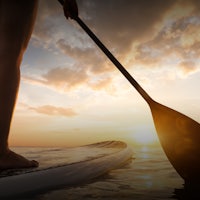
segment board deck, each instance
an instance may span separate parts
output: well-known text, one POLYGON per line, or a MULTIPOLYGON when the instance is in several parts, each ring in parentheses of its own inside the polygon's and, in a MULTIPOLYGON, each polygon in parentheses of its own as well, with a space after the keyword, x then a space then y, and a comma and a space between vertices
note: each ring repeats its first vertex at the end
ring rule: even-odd
POLYGON ((132 157, 132 152, 131 148, 126 145, 126 143, 118 141, 109 141, 105 142, 102 142, 89 145, 72 148, 58 149, 60 148, 48 149, 46 151, 38 152, 32 152, 32 154, 38 154, 38 160, 40 163, 40 167, 36 168, 29 169, 13 170, 5 170, 0 173, 0 197, 17 196, 30 193, 57 188, 63 186, 74 185, 78 184, 83 183, 99 176, 111 170, 119 167, 126 164, 132 157))

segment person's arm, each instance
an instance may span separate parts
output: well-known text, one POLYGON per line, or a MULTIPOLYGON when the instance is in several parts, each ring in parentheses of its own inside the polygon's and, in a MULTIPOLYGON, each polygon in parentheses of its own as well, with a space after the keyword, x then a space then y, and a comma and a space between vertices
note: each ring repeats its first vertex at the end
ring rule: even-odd
POLYGON ((78 17, 78 7, 76 1, 77 0, 64 0, 62 1, 63 3, 63 7, 65 16, 68 20, 68 18, 75 19, 78 17))

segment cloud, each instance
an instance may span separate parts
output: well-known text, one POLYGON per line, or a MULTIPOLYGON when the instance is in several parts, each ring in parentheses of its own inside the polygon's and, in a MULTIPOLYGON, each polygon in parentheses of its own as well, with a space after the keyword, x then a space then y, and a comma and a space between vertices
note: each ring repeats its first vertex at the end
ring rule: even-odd
MULTIPOLYGON (((198 56, 200 52, 199 28, 199 15, 197 11, 200 6, 198 0, 187 1, 171 0, 166 1, 154 0, 150 1, 142 0, 101 0, 77 0, 79 7, 80 16, 102 41, 107 46, 120 62, 124 63, 129 54, 130 60, 126 65, 127 67, 144 66, 148 68, 156 67, 161 68, 171 66, 174 71, 174 67, 182 73, 183 69, 181 63, 192 62, 195 64, 194 71, 195 73, 198 65, 195 60, 198 56)), ((93 89, 100 89, 104 83, 100 80, 102 75, 106 75, 105 86, 109 88, 112 82, 112 77, 107 76, 115 69, 108 59, 97 48, 90 39, 73 20, 66 21, 61 7, 57 1, 42 0, 40 3, 37 21, 31 42, 47 48, 54 48, 60 54, 65 55, 73 59, 75 65, 70 67, 65 67, 60 68, 56 67, 42 75, 39 84, 48 85, 51 87, 59 88, 63 87, 66 91, 84 84, 93 89), (93 85, 89 84, 98 76, 100 81, 93 85)), ((184 71, 185 75, 191 74, 192 69, 184 71)))
POLYGON ((59 39, 61 40, 57 41, 57 46, 62 52, 63 53, 77 61, 77 64, 83 68, 85 70, 89 71, 89 72, 94 74, 98 74, 111 71, 111 69, 114 69, 108 64, 108 60, 104 55, 103 57, 101 53, 100 56, 97 52, 97 48, 94 48, 94 46, 90 46, 88 47, 83 45, 83 47, 71 46, 68 41, 67 41, 63 39, 59 39))
POLYGON ((147 68, 156 67, 160 68, 164 67, 166 68, 170 66, 173 71, 175 67, 178 71, 186 77, 186 76, 198 71, 198 59, 200 51, 200 38, 199 40, 200 32, 199 33, 200 26, 199 19, 200 21, 200 16, 185 16, 178 19, 171 20, 169 25, 169 22, 162 26, 160 30, 153 39, 140 44, 135 48, 136 54, 131 62, 135 62, 137 64, 141 64, 147 68))
POLYGON ((116 90, 115 89, 112 85, 112 83, 111 85, 112 79, 110 78, 103 78, 105 79, 101 79, 94 82, 90 82, 89 85, 93 90, 100 90, 102 89, 110 91, 112 90, 112 92, 116 90))
POLYGON ((86 70, 83 68, 76 67, 76 69, 73 65, 72 67, 60 67, 54 68, 45 73, 40 76, 42 77, 36 77, 28 75, 23 74, 22 79, 25 82, 32 85, 44 86, 49 88, 56 89, 56 91, 60 91, 64 92, 68 91, 73 90, 79 87, 85 87, 89 88, 93 90, 104 90, 108 92, 115 91, 115 89, 113 85, 112 84, 112 78, 109 76, 103 76, 105 75, 94 77, 92 76, 87 74, 86 70))
POLYGON ((51 1, 43 0, 44 1, 39 1, 39 7, 38 9, 36 21, 34 29, 32 36, 32 39, 34 39, 35 44, 41 45, 42 46, 47 46, 52 42, 57 34, 61 16, 61 9, 62 9, 60 5, 58 5, 58 3, 59 2, 50 0, 51 1))
POLYGON ((46 83, 46 81, 42 79, 34 77, 32 77, 29 75, 30 76, 26 75, 23 74, 21 77, 22 81, 23 81, 32 85, 36 85, 40 86, 41 85, 45 85, 46 83))
MULTIPOLYGON (((200 43, 200 25, 199 23, 197 24, 188 24, 188 25, 183 32, 181 36, 181 43, 184 48, 189 48, 193 47, 196 43, 200 43)), ((196 19, 200 20, 200 16, 196 19)))
POLYGON ((195 73, 197 70, 198 72, 198 67, 196 66, 194 62, 190 61, 185 61, 181 62, 178 66, 181 70, 183 75, 186 76, 190 74, 195 73))
POLYGON ((29 109, 34 111, 38 113, 47 115, 52 116, 56 115, 57 116, 72 117, 77 115, 77 114, 72 108, 68 108, 58 107, 50 105, 42 105, 44 106, 34 107, 29 107, 29 109))
POLYGON ((45 81, 45 84, 48 85, 54 86, 57 88, 62 88, 65 90, 70 90, 70 89, 78 86, 87 82, 88 80, 88 76, 85 70, 84 70, 80 68, 61 68, 60 67, 52 69, 45 74, 42 75, 42 77, 45 81))
MULTIPOLYGON (((151 2, 144 0, 126 0, 126 3, 122 0, 80 0, 78 1, 80 16, 94 31, 117 57, 119 60, 123 59, 126 53, 129 52, 133 42, 146 38, 152 38, 155 30, 155 26, 159 23, 166 12, 174 5, 176 1, 172 0, 165 1, 153 0, 151 2)), ((40 2, 38 16, 32 39, 39 43, 45 47, 57 45, 58 49, 73 57, 81 63, 84 63, 86 55, 95 64, 91 69, 92 72, 107 71, 110 67, 98 67, 98 63, 105 63, 105 57, 102 59, 95 55, 97 47, 91 46, 92 42, 83 32, 78 26, 72 26, 72 24, 77 24, 70 21, 66 22, 61 6, 59 5, 57 1, 50 1, 44 0, 40 2), (80 51, 80 47, 84 49, 84 51, 80 51), (76 54, 80 53, 80 56, 74 56, 76 54), (90 48, 86 48, 89 44, 90 48)))
POLYGON ((151 37, 154 30, 156 24, 161 20, 163 15, 169 10, 174 3, 174 0, 164 1, 155 0, 151 1, 141 0, 125 0, 127 1, 119 0, 107 0, 97 1, 93 1, 89 1, 88 0, 86 4, 85 1, 81 1, 81 8, 85 13, 85 19, 91 28, 95 29, 95 31, 105 42, 111 49, 115 48, 119 55, 129 51, 133 41, 137 40, 142 39, 146 37, 151 37))

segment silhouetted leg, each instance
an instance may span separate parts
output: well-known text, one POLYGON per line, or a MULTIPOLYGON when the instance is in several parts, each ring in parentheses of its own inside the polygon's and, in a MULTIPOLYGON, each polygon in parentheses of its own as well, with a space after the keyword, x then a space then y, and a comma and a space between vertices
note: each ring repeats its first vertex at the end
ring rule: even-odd
POLYGON ((38 166, 38 163, 35 161, 29 161, 23 157, 9 150, 8 141, 9 132, 13 111, 15 104, 18 91, 19 84, 20 78, 20 66, 24 52, 26 48, 31 35, 35 19, 37 8, 38 0, 0 0, 0 169, 14 168, 25 167, 38 166))

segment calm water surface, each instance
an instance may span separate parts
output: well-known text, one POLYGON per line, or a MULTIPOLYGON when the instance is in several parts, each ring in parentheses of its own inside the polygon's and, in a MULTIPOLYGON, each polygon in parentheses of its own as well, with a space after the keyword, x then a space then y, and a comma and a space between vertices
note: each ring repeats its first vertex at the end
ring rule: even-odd
MULTIPOLYGON (((190 196, 186 197, 183 188, 183 181, 176 172, 168 161, 160 146, 154 147, 142 146, 144 147, 133 147, 134 155, 135 158, 131 164, 123 168, 112 171, 108 174, 89 183, 83 184, 75 187, 61 188, 53 191, 49 191, 45 193, 41 194, 37 194, 31 197, 20 198, 20 199, 35 200, 67 200, 86 199, 91 200, 95 199, 102 200, 106 199, 111 200, 111 199, 122 200, 134 199, 139 200, 155 200, 160 199, 164 200, 183 199, 196 199, 190 196)), ((24 148, 19 150, 27 154, 31 150, 24 148)), ((42 152, 42 149, 39 150, 42 152)))

